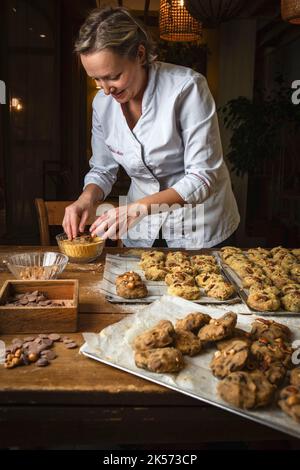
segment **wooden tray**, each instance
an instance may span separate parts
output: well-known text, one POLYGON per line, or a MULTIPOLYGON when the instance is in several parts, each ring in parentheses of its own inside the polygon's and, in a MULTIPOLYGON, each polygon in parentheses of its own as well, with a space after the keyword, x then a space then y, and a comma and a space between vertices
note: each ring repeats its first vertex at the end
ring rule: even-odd
POLYGON ((30 333, 73 332, 77 332, 78 312, 78 280, 8 280, 4 284, 0 292, 0 334, 30 333), (9 297, 15 294, 20 294, 28 292, 33 292, 36 290, 42 292, 51 300, 70 300, 72 305, 59 307, 55 306, 45 307, 7 306, 3 305, 9 297))

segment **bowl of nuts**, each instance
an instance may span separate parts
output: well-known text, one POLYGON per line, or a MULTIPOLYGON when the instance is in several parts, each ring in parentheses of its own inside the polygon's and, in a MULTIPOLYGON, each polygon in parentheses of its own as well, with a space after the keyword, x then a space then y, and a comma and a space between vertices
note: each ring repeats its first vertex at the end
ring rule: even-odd
POLYGON ((10 256, 4 261, 8 268, 17 279, 28 280, 45 280, 57 278, 65 268, 68 262, 68 256, 57 252, 27 252, 29 253, 16 254, 10 256))
POLYGON ((105 241, 98 236, 92 237, 90 233, 83 233, 76 237, 70 240, 66 234, 63 233, 56 236, 56 239, 61 252, 68 256, 71 262, 80 263, 87 263, 95 260, 102 252, 104 247, 105 241))

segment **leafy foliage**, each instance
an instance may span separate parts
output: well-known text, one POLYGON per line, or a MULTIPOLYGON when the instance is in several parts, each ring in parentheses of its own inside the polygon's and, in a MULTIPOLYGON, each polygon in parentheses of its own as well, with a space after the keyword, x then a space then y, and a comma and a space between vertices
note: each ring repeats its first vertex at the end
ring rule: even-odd
POLYGON ((241 96, 228 102, 221 110, 223 116, 225 128, 230 129, 232 133, 229 152, 227 156, 228 160, 232 163, 233 169, 238 175, 243 175, 254 170, 264 159, 274 159, 278 157, 281 148, 283 144, 282 139, 284 133, 288 133, 289 137, 293 137, 300 126, 300 106, 293 105, 291 97, 293 90, 284 83, 280 76, 277 80, 277 87, 271 94, 265 97, 263 90, 257 91, 255 100, 251 101, 250 99, 241 96))

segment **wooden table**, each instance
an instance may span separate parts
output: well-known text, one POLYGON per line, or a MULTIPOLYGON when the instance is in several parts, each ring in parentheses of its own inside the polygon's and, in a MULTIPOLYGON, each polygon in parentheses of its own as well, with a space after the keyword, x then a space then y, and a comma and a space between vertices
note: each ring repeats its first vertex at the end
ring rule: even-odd
MULTIPOLYGON (((0 447, 43 448, 62 446, 68 447, 76 444, 107 448, 123 445, 149 446, 164 448, 169 444, 178 448, 201 448, 203 443, 222 441, 264 442, 277 441, 276 448, 281 443, 298 446, 299 442, 283 434, 209 405, 84 357, 75 350, 67 350, 59 343, 55 346, 58 356, 51 365, 45 368, 39 368, 33 365, 9 370, 0 365, 0 447)), ((81 345, 83 341, 81 333, 87 331, 98 332, 108 325, 118 321, 128 314, 126 306, 108 303, 100 293, 99 286, 103 271, 103 266, 88 265, 76 265, 72 264, 62 273, 61 277, 72 279, 77 278, 80 282, 80 310, 79 333, 68 335, 81 345), (83 269, 97 268, 87 271, 83 269)), ((47 251, 45 247, 2 246, 0 250, 0 259, 11 253, 36 250, 47 251)), ((0 270, 0 288, 6 279, 11 279, 12 275, 4 268, 0 270)), ((108 248, 106 252, 116 253, 126 249, 108 248)), ((0 331, 0 339, 10 343, 11 336, 2 336, 0 331)), ((105 252, 99 261, 103 263, 105 259, 105 252)))

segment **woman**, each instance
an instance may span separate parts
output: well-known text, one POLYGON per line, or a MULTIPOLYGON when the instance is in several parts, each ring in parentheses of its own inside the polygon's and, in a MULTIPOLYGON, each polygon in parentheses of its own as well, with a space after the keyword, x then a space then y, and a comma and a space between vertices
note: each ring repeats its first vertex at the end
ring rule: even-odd
POLYGON ((83 231, 92 207, 107 198, 115 181, 119 165, 122 165, 131 178, 131 184, 126 201, 117 208, 112 208, 95 220, 90 230, 92 234, 111 238, 122 237, 125 246, 152 247, 161 230, 168 246, 189 249, 216 246, 232 235, 239 223, 239 216, 227 169, 223 159, 215 104, 208 88, 206 80, 202 75, 188 68, 155 61, 152 42, 145 30, 130 14, 128 10, 119 7, 96 10, 89 15, 81 29, 75 48, 88 75, 94 79, 101 88, 93 101, 92 157, 90 161, 90 172, 86 175, 83 192, 77 201, 67 207, 63 223, 64 230, 70 238, 77 236, 78 230, 83 231))

